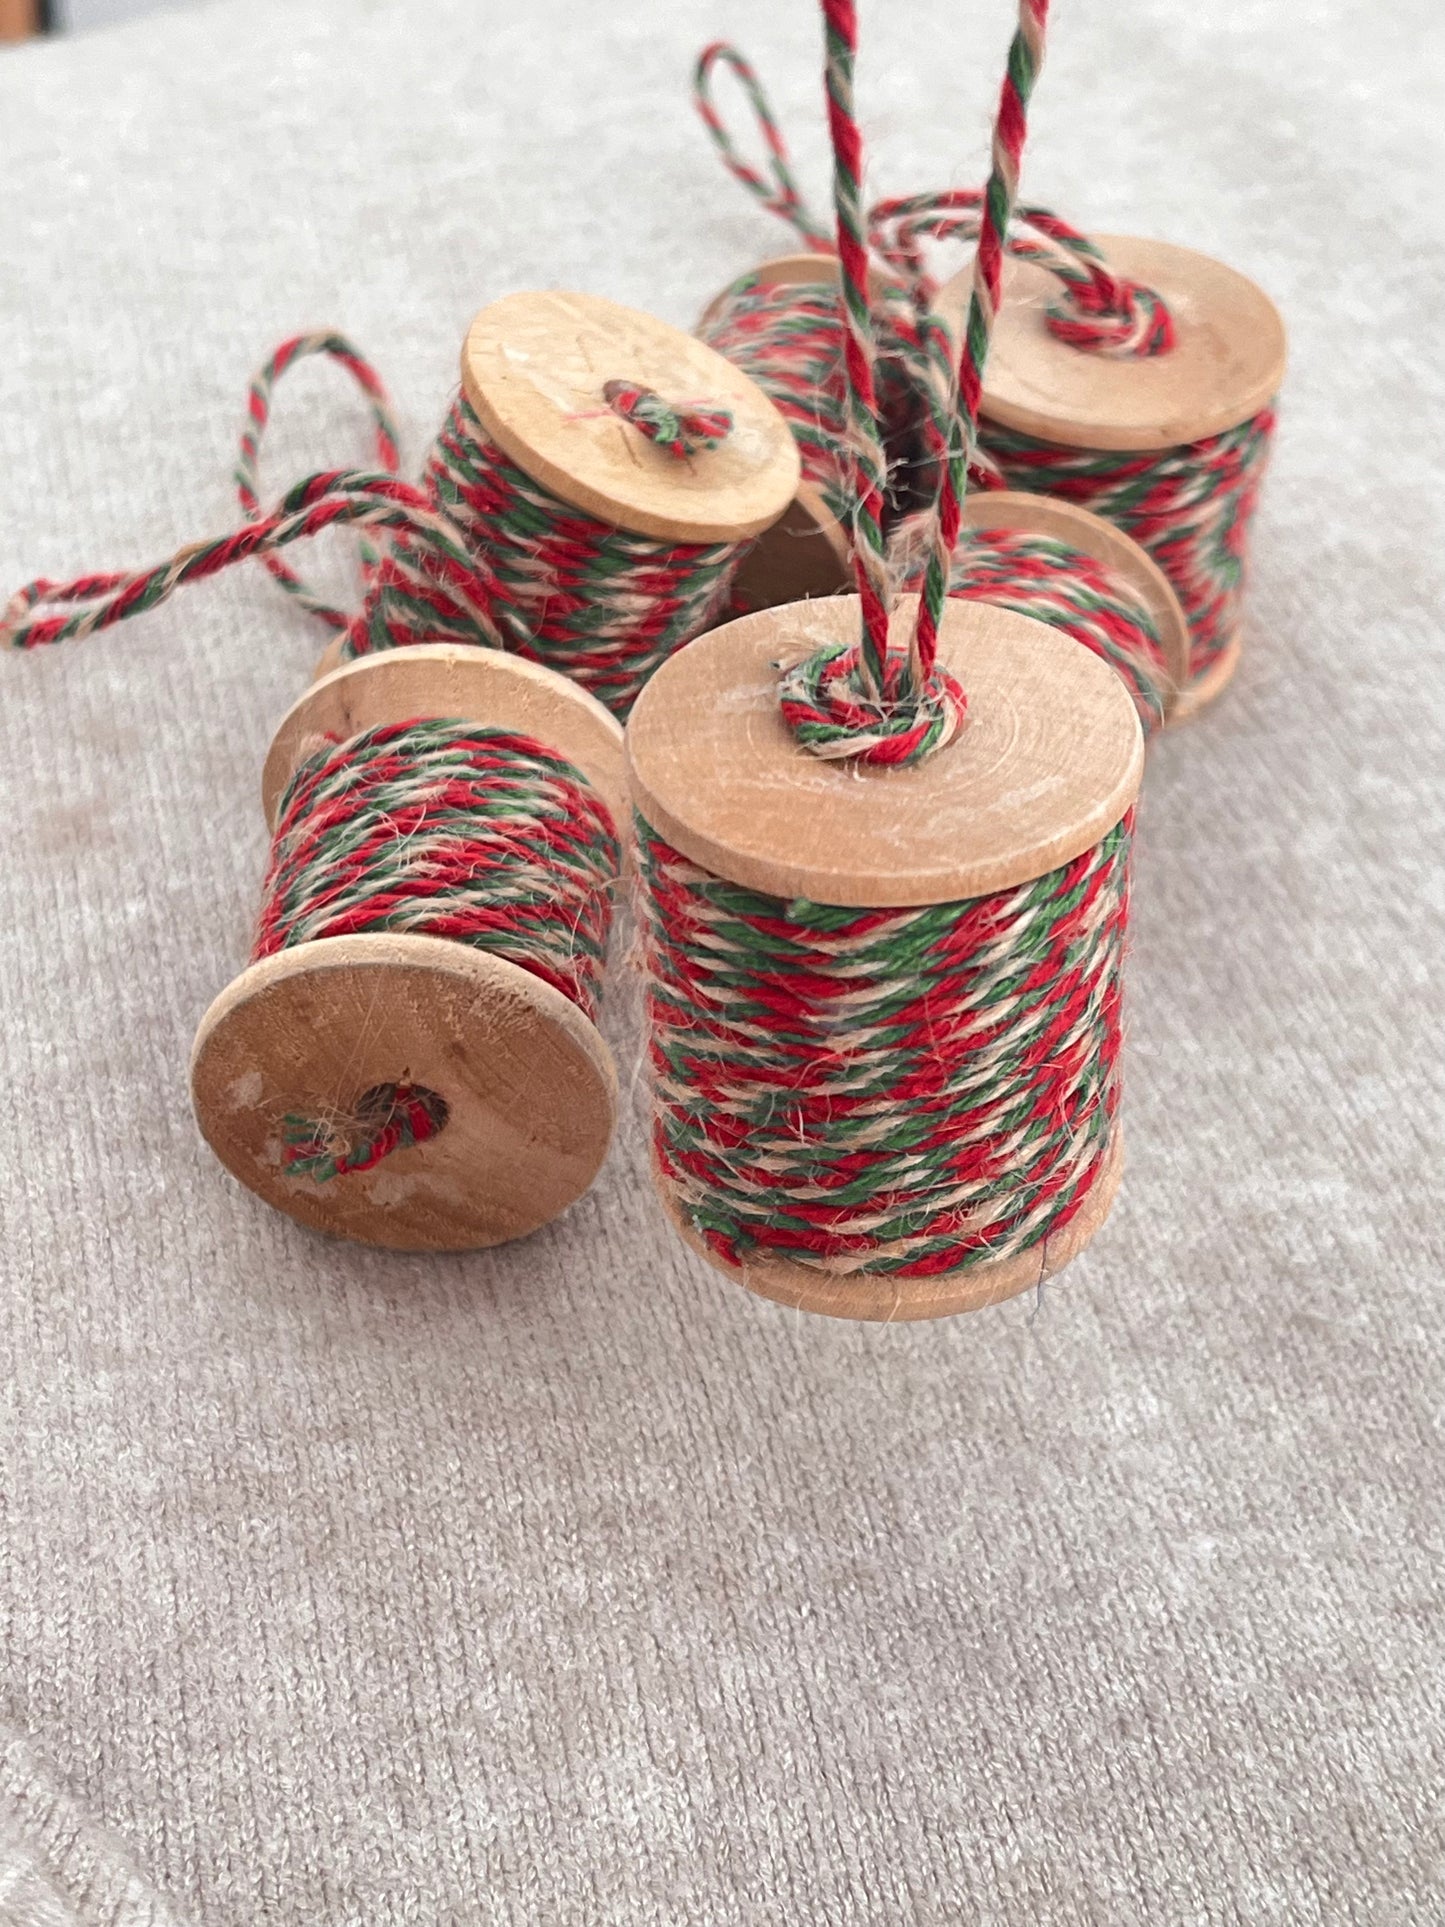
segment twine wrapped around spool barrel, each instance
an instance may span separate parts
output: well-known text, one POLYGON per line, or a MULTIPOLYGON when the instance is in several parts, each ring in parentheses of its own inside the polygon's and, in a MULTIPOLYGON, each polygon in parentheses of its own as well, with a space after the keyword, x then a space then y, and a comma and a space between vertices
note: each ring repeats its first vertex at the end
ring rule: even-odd
MULTIPOLYGON (((643 874, 654 1173, 669 1218, 694 1249, 752 1291, 802 1309, 861 1319, 923 1319, 976 1308, 1035 1286, 1071 1260, 1105 1220, 1119 1181, 1123 1145, 1118 1124, 1120 1013, 1131 815, 1142 769, 1142 733, 1122 684, 1094 658, 1031 620, 981 603, 949 602, 941 621, 939 662, 968 688, 968 724, 951 744, 915 766, 872 770, 812 758, 793 741, 777 703, 777 671, 856 630, 858 600, 834 598, 739 618, 701 638, 662 670, 638 703, 626 739, 643 874)), ((899 642, 917 607, 906 598, 893 613, 899 642)))
POLYGON ((343 666, 312 685, 282 721, 267 759, 262 796, 275 837, 251 962, 201 1019, 191 1063, 194 1104, 202 1133, 231 1173, 273 1207, 318 1230, 392 1248, 457 1251, 517 1238, 547 1222, 591 1185, 609 1146, 616 1110, 616 1070, 595 1024, 620 861, 621 730, 599 703, 552 672, 494 651, 422 644, 343 666))

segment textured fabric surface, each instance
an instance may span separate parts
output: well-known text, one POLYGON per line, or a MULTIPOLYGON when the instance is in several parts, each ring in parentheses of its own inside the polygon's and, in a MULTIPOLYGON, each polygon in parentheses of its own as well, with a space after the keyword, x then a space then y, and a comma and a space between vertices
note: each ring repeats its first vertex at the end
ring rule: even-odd
MULTIPOLYGON (((1442 865, 1441 444, 1440 26, 1426 2, 1061 4, 1036 106, 1024 189, 1087 225, 1157 233, 1222 254, 1262 281, 1287 312, 1294 350, 1277 462, 1260 519, 1248 658, 1227 699, 1153 752, 1141 821, 1127 1072, 1128 1180, 1105 1233, 1045 1296, 939 1327, 859 1328, 787 1316, 696 1265, 664 1231, 646 1184, 637 1108, 595 1193, 525 1246, 432 1263, 325 1245, 265 1210, 214 1165, 190 1121, 185 1062, 196 1018, 243 959, 264 854, 256 781, 268 735, 322 642, 258 571, 194 591, 129 629, 0 668, 0 1466, 0 1719, 5 1723, 0 1918, 9 1923, 395 1923, 952 1923, 1100 1927, 1136 1922, 1404 1926, 1439 1918, 1442 1888, 1442 865)), ((0 59, 0 582, 153 559, 179 538, 221 529, 244 379, 283 332, 335 322, 377 356, 406 412, 414 466, 442 411, 472 309, 509 288, 574 284, 689 322, 707 295, 779 240, 716 167, 685 103, 689 55, 722 28, 764 64, 816 194, 824 185, 813 8, 759 0, 636 6, 240 0, 0 59)), ((859 84, 881 191, 977 172, 1008 23, 1001 9, 873 0, 859 84)), ((366 447, 354 397, 309 369, 285 393, 270 479, 366 447)), ((630 1077, 634 1018, 623 980, 610 1025, 630 1077)))

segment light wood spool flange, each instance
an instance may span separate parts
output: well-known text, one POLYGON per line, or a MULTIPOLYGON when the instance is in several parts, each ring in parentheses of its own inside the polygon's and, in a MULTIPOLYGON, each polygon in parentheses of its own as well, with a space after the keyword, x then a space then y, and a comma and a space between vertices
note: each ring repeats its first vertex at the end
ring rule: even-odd
POLYGON ((593 295, 528 292, 506 296, 484 308, 471 325, 462 352, 462 389, 488 434, 511 460, 568 503, 616 527, 666 541, 688 543, 743 542, 780 517, 797 489, 798 454, 783 416, 750 378, 699 340, 655 318, 593 295), (721 403, 733 412, 733 428, 719 446, 681 461, 649 443, 608 408, 602 389, 612 379, 626 379, 654 389, 670 402, 721 403))
MULTIPOLYGON (((1004 267, 1004 295, 989 351, 982 404, 983 414, 1007 427, 1068 448, 1146 452, 1180 446, 1232 428, 1262 410, 1276 395, 1284 378, 1287 348, 1283 321, 1269 297, 1247 277, 1206 255, 1161 241, 1101 234, 1098 242, 1112 268, 1162 295, 1174 320, 1175 340, 1170 352, 1152 357, 1119 357, 1081 350, 1053 337, 1046 324, 1047 310, 1062 292, 1058 278, 1036 264, 1009 258, 1004 267)), ((956 331, 967 308, 972 268, 946 283, 935 303, 956 331)))
MULTIPOLYGON (((513 1240, 546 1223, 588 1189, 605 1156, 616 1120, 616 1074, 608 1048, 589 1019, 566 996, 514 964, 465 945, 421 935, 365 934, 302 943, 249 966, 214 1002, 199 1026, 192 1058, 192 1094, 201 1132, 231 1173, 266 1201, 312 1229, 403 1250, 463 1250, 513 1240), (283 1119, 348 1114, 368 1090, 395 1081, 425 1086, 447 1100, 447 1123, 430 1141, 395 1152, 372 1169, 321 1181, 287 1174, 281 1162, 283 1119)), ((269 823, 295 767, 319 746, 383 723, 430 716, 485 723, 532 736, 577 765, 624 824, 621 729, 594 698, 544 668, 496 652, 451 645, 420 645, 351 663, 311 687, 284 719, 267 760, 263 789, 269 823)))
POLYGON ((964 509, 965 526, 981 530, 1006 529, 1045 536, 1069 545, 1119 575, 1143 603, 1158 628, 1171 687, 1166 700, 1166 721, 1172 719, 1189 675, 1189 631, 1185 614, 1169 581, 1147 552, 1120 528, 1086 509, 1057 499, 1021 491, 1003 490, 969 494, 964 509))
MULTIPOLYGON (((827 643, 853 639, 860 618, 856 598, 840 597, 745 616, 698 639, 664 666, 642 694, 629 723, 626 745, 633 798, 644 820, 673 847, 716 875, 772 895, 861 908, 959 901, 1021 884, 1089 850, 1120 820, 1137 796, 1144 756, 1141 726, 1129 695, 1113 670, 1057 630, 989 604, 950 601, 940 630, 940 660, 958 676, 969 696, 968 725, 950 746, 912 769, 876 769, 816 759, 797 749, 777 710, 777 670, 827 643)), ((829 1273, 787 1259, 730 1267, 678 1226, 711 1263, 755 1292, 809 1310, 864 1319, 934 1318, 1027 1290, 1075 1255, 1105 1217, 1118 1182, 1118 1139, 1083 1209, 1060 1237, 1014 1260, 972 1265, 927 1281, 829 1273)), ((894 615, 900 641, 913 622, 916 598, 904 598, 894 615)))

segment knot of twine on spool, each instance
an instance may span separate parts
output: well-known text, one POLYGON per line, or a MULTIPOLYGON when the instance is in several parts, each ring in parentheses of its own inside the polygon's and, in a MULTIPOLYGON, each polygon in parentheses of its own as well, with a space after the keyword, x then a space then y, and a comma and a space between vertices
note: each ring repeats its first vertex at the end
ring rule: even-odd
POLYGON ((851 758, 872 765, 906 765, 922 760, 951 741, 965 723, 968 699, 956 677, 936 665, 921 687, 910 681, 908 663, 892 656, 885 665, 883 687, 876 693, 867 685, 861 649, 847 645, 819 651, 783 672, 778 697, 782 716, 800 745, 824 760, 851 758))
POLYGON ((735 425, 731 411, 721 406, 670 402, 649 386, 622 379, 612 379, 604 385, 603 396, 613 414, 637 430, 647 440, 678 461, 722 446, 735 425))
POLYGON ((967 699, 956 678, 937 663, 939 623, 948 597, 971 460, 977 445, 983 371, 1000 301, 1004 244, 1015 202, 1029 100, 1043 55, 1048 0, 1022 0, 994 125, 990 177, 981 198, 971 300, 956 366, 943 328, 930 321, 920 336, 920 349, 932 376, 923 386, 917 424, 923 453, 937 478, 922 533, 908 527, 907 545, 927 551, 916 618, 906 648, 894 647, 889 631, 898 557, 891 553, 885 521, 887 482, 884 429, 875 372, 876 337, 862 196, 863 144, 853 102, 858 20, 852 0, 824 0, 826 97, 833 154, 833 186, 843 334, 853 562, 863 619, 858 644, 841 650, 832 644, 784 672, 779 691, 780 709, 800 746, 820 757, 897 765, 915 764, 951 742, 966 719, 967 699))
POLYGON ((337 1177, 371 1170, 394 1152, 422 1144, 437 1136, 446 1124, 450 1111, 445 1099, 433 1090, 406 1082, 388 1082, 374 1086, 361 1094, 348 1114, 329 1113, 321 1119, 288 1114, 282 1124, 282 1163, 289 1175, 325 1182, 337 1177))
MULTIPOLYGON (((1157 291, 1113 269, 1098 243, 1048 209, 1033 205, 1014 208, 1005 244, 1008 255, 1047 270, 1061 285, 1062 291, 1046 310, 1045 325, 1054 338, 1080 350, 1124 358, 1149 358, 1172 350, 1175 326, 1166 303, 1157 291)), ((978 242, 984 213, 984 192, 977 189, 954 189, 876 202, 869 215, 870 242, 878 254, 903 281, 920 307, 932 300, 938 285, 928 268, 924 242, 978 242)))

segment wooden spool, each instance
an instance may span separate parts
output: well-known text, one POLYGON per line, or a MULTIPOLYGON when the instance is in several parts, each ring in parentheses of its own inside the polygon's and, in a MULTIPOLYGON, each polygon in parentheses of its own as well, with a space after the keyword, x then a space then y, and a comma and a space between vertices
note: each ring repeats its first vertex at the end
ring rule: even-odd
MULTIPOLYGON (((746 544, 786 512, 799 482, 799 456, 785 419, 752 379, 702 342, 665 322, 601 297, 556 291, 513 293, 492 303, 476 316, 465 338, 461 359, 461 388, 491 441, 515 464, 564 502, 607 525, 670 544, 746 544), (614 378, 652 388, 669 401, 720 404, 732 413, 733 429, 719 445, 681 461, 653 445, 608 408, 602 389, 614 378)), ((319 674, 340 663, 341 637, 323 653, 319 674)))
POLYGON ((971 529, 1019 531, 1055 539, 1084 554, 1121 577, 1143 603, 1158 628, 1171 687, 1166 703, 1166 721, 1171 719, 1189 675, 1189 630, 1183 609, 1167 578, 1143 548, 1121 529, 1092 512, 1061 500, 1020 491, 1003 490, 973 493, 964 502, 964 524, 971 529))
MULTIPOLYGON (((407 934, 363 934, 305 942, 250 965, 213 1003, 199 1026, 192 1057, 192 1095, 201 1132, 228 1170, 265 1201, 313 1229, 401 1250, 465 1250, 517 1239, 546 1223, 589 1188, 605 1156, 616 1120, 616 1075, 609 1050, 589 1018, 562 993, 513 963, 461 943, 407 934), (411 1082, 441 1094, 448 1108, 445 1126, 427 1142, 396 1151, 374 1167, 321 1182, 283 1169, 281 1127, 286 1116, 349 1115, 364 1093, 391 1082, 411 1082)), ((363 658, 314 683, 282 720, 265 764, 262 801, 272 828, 290 775, 316 749, 386 723, 433 717, 492 725, 533 737, 577 767, 606 803, 620 829, 627 823, 620 726, 594 698, 545 668, 496 652, 454 645, 425 644, 363 658)))
MULTIPOLYGON (((982 413, 1001 425, 1066 448, 1152 452, 1185 445, 1237 426, 1265 408, 1282 387, 1288 350, 1283 322, 1270 298, 1247 277, 1206 255, 1161 241, 1102 234, 1096 238, 1112 269, 1160 293, 1174 321, 1175 345, 1167 354, 1144 358, 1117 357, 1080 350, 1053 337, 1046 325, 1047 310, 1061 291, 1057 278, 1037 264, 1010 258, 1005 263, 1003 296, 986 365, 982 413)), ((1174 720, 1191 715, 1221 691, 1237 668, 1241 638, 1236 632, 1207 674, 1183 689, 1174 720)), ((966 313, 972 278, 971 266, 944 285, 935 303, 957 332, 966 313)))
MULTIPOLYGON (((801 478, 789 509, 754 544, 735 579, 733 601, 736 611, 749 612, 846 592, 852 584, 849 540, 817 485, 801 478)), ((804 252, 771 259, 755 271, 757 276, 781 286, 838 288, 840 266, 834 256, 804 252)), ((716 296, 700 316, 699 331, 705 331, 731 294, 731 287, 716 296)), ((882 278, 875 269, 869 277, 874 299, 882 292, 882 278)))
MULTIPOLYGON (((1092 848, 1125 814, 1137 795, 1143 767, 1143 735, 1133 704, 1117 675, 1055 629, 989 604, 948 603, 940 632, 940 661, 958 675, 969 697, 968 725, 953 744, 914 768, 881 769, 817 759, 796 747, 777 709, 777 668, 858 633, 859 604, 850 596, 744 616, 696 640, 655 675, 631 716, 626 744, 633 799, 644 820, 674 848, 712 873, 763 893, 858 908, 955 902, 1002 890, 1035 878, 1092 848)), ((931 1318, 972 1309, 1022 1292, 1055 1273, 1087 1243, 1107 1214, 1117 1188, 1122 1155, 1118 1134, 1085 1205, 1058 1235, 1017 1256, 922 1279, 831 1273, 790 1260, 761 1259, 734 1268, 705 1246, 664 1189, 663 1202, 677 1230, 694 1249, 749 1290, 800 1309, 871 1321, 931 1318)), ((898 641, 911 629, 917 599, 905 598, 893 615, 898 641)))

